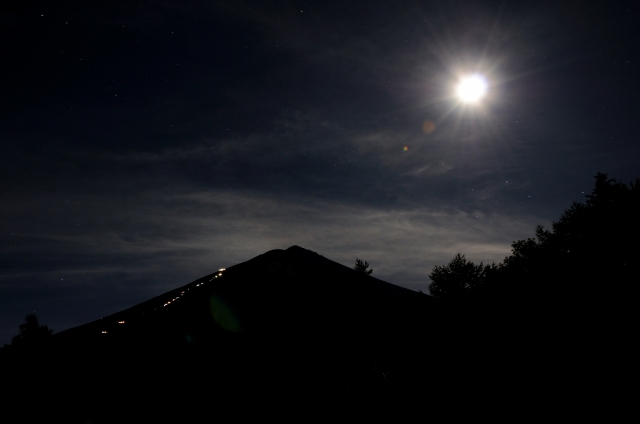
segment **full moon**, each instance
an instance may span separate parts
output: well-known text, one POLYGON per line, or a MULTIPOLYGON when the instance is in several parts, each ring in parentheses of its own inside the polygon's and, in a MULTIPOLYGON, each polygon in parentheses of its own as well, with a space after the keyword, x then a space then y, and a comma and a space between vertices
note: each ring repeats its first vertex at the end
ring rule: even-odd
POLYGON ((487 84, 485 79, 478 75, 474 75, 461 79, 457 87, 457 95, 460 100, 465 103, 474 103, 478 101, 483 97, 487 90, 487 84))

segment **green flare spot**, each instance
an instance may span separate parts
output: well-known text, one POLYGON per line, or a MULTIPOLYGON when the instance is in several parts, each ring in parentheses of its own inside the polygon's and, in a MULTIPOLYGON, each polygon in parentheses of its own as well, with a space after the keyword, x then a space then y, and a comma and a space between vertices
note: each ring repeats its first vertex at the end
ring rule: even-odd
POLYGON ((219 326, 228 331, 235 332, 240 332, 241 330, 240 323, 232 310, 225 301, 215 295, 210 298, 210 309, 214 320, 219 326))

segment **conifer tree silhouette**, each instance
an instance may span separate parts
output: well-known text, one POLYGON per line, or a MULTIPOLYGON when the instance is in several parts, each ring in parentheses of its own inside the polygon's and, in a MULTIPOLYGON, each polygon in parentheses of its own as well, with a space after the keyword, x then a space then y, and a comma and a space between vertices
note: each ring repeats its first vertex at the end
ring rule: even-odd
POLYGON ((25 318, 25 322, 19 326, 20 332, 12 338, 11 346, 29 346, 38 344, 47 339, 54 332, 45 325, 40 325, 35 313, 30 313, 25 318))
POLYGON ((369 269, 369 263, 358 258, 356 258, 356 261, 354 266, 353 269, 359 272, 361 272, 367 275, 371 275, 372 273, 372 269, 369 269))

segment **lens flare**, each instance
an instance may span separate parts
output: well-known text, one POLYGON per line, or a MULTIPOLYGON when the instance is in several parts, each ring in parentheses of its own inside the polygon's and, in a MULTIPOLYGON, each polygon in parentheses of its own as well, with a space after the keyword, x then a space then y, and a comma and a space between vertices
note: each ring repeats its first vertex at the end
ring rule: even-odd
POLYGON ((434 122, 430 120, 427 120, 423 123, 422 128, 422 129, 425 134, 429 134, 434 131, 436 126, 434 122))
POLYGON ((239 320, 233 310, 227 302, 218 296, 212 295, 210 299, 210 308, 213 319, 221 328, 231 332, 238 332, 242 331, 239 320))

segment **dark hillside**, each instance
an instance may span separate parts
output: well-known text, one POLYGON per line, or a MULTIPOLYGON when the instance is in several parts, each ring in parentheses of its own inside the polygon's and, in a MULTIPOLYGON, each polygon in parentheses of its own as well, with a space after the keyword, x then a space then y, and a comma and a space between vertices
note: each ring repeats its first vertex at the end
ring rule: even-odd
POLYGON ((450 383, 468 377, 469 371, 456 358, 465 338, 450 314, 446 316, 437 300, 357 272, 295 245, 287 250, 275 250, 201 279, 126 310, 53 336, 51 342, 37 350, 4 352, 3 365, 13 367, 12 385, 22 392, 34 387, 50 401, 49 406, 73 419, 108 418, 130 409, 148 418, 177 411, 173 405, 192 405, 186 409, 179 407, 180 414, 198 416, 211 409, 232 414, 251 414, 256 411, 304 411, 320 407, 326 412, 345 408, 372 412, 389 409, 394 402, 433 398, 450 383))

